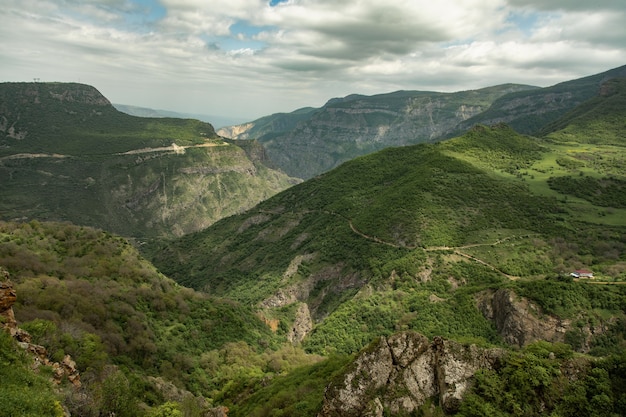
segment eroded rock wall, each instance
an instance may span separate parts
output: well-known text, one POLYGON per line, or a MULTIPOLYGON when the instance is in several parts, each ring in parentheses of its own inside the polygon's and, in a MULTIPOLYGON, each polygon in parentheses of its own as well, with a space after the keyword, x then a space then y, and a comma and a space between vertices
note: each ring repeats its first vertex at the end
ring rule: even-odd
POLYGON ((431 341, 424 336, 413 332, 403 332, 387 338, 381 338, 360 354, 345 374, 338 379, 327 388, 322 409, 317 417, 352 417, 363 416, 382 417, 386 409, 393 414, 414 412, 426 403, 428 399, 435 397, 446 411, 456 411, 463 396, 472 383, 474 374, 480 369, 496 369, 505 351, 500 349, 484 349, 471 345, 464 345, 438 337, 431 341))

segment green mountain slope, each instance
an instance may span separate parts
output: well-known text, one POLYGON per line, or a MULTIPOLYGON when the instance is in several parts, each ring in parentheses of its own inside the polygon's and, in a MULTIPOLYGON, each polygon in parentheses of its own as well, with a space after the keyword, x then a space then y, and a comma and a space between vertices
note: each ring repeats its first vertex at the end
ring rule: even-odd
MULTIPOLYGON (((610 215, 598 216, 589 222, 590 213, 607 211, 586 201, 571 202, 549 186, 541 171, 557 174, 559 167, 545 168, 560 150, 533 138, 521 136, 506 126, 478 127, 462 137, 438 144, 389 149, 348 162, 336 169, 283 192, 244 214, 225 219, 203 232, 192 234, 159 249, 153 257, 158 268, 181 283, 267 309, 280 308, 305 302, 317 324, 304 343, 312 351, 323 352, 330 346, 349 353, 361 347, 375 336, 405 325, 428 335, 477 337, 494 342, 498 339, 491 324, 478 312, 472 300, 479 289, 515 285, 520 293, 538 277, 554 277, 582 267, 591 267, 608 278, 622 278, 624 222, 626 211, 612 206, 610 215), (428 300, 431 295, 449 302, 437 303, 428 300), (466 285, 464 291, 451 291, 462 283, 466 285), (426 308, 425 316, 415 313, 426 308)), ((616 165, 612 173, 621 172, 616 165)))
MULTIPOLYGON (((19 323, 57 359, 69 352, 76 361, 85 385, 79 393, 64 385, 56 393, 38 379, 11 379, 27 393, 39 388, 45 415, 58 400, 76 415, 198 415, 228 411, 228 416, 322 416, 327 405, 351 404, 344 399, 358 398, 358 406, 393 415, 455 413, 466 416, 513 414, 623 415, 626 284, 626 210, 618 196, 626 156, 622 145, 532 138, 503 125, 478 126, 452 141, 389 149, 362 157, 280 193, 244 213, 221 220, 209 228, 169 242, 152 240, 143 247, 161 270, 182 283, 207 291, 209 295, 179 286, 158 272, 124 239, 86 227, 46 223, 0 223, 0 265, 9 270, 19 295, 15 310, 19 323), (433 391, 412 411, 396 404, 418 404, 414 383, 431 374, 441 390, 441 368, 449 365, 470 379, 465 398, 450 411, 433 391), (437 335, 460 341, 455 352, 433 349, 414 351, 386 342, 416 331, 433 339, 432 346, 447 346, 437 335), (372 373, 364 359, 386 353, 389 362, 410 379, 391 380, 380 390, 361 389, 381 376, 383 361, 375 360, 372 373), (495 366, 470 375, 465 351, 480 356, 481 346, 503 351, 495 366), (594 270, 595 280, 573 280, 569 272, 582 268, 594 270), (426 353, 439 360, 404 364, 405 355, 426 353), (576 194, 584 187, 565 188, 574 179, 594 192, 576 194), (333 397, 351 389, 358 397, 333 397)), ((602 116, 617 121, 624 107, 605 104, 616 95, 602 95, 593 103, 566 124, 585 126, 602 116)), ((0 339, 0 359, 14 357, 15 347, 0 339)))
POLYGON ((241 211, 293 184, 292 180, 285 175, 268 167, 265 153, 258 143, 251 141, 226 141, 217 136, 210 124, 188 119, 158 119, 133 117, 119 112, 93 87, 77 84, 51 83, 5 83, 0 86, 0 188, 4 197, 0 205, 1 219, 20 219, 59 220, 100 227, 113 232, 133 237, 176 236, 203 228, 223 217, 241 211))
POLYGON ((212 406, 206 399, 229 397, 247 383, 319 361, 319 357, 309 356, 290 345, 284 347, 285 333, 276 333, 248 306, 226 299, 219 299, 181 287, 159 273, 124 239, 98 230, 66 224, 33 222, 26 223, 0 222, 0 272, 8 271, 18 299, 13 308, 19 326, 30 333, 34 342, 46 348, 51 359, 60 362, 67 353, 76 361, 83 387, 77 388, 65 381, 56 391, 45 384, 52 369, 40 369, 37 375, 22 370, 30 363, 7 339, 0 327, 0 415, 53 415, 55 401, 69 407, 72 415, 93 416, 108 414, 130 416, 153 415, 145 412, 144 407, 156 408, 170 400, 185 405, 198 415, 212 406), (20 404, 12 405, 11 401, 32 397, 22 405, 25 414, 18 414, 20 404))
POLYGON ((355 95, 330 100, 320 109, 305 109, 287 114, 269 116, 249 123, 220 130, 224 136, 243 138, 256 138, 262 143, 271 159, 283 170, 293 176, 306 179, 333 168, 350 159, 388 147, 432 141, 446 135, 455 128, 458 123, 486 110, 495 99, 509 92, 531 89, 536 87, 509 84, 475 90, 453 93, 414 91, 402 91, 371 96, 355 95))
POLYGON ((554 122, 579 105, 597 95, 600 90, 600 86, 608 80, 626 76, 626 65, 602 73, 574 80, 564 82, 545 88, 511 93, 503 96, 493 102, 489 109, 459 124, 458 129, 452 134, 459 134, 475 124, 487 124, 506 123, 518 132, 528 134, 537 134, 554 122))
MULTIPOLYGON (((335 169, 282 192, 245 213, 222 220, 206 230, 151 249, 152 258, 160 270, 184 284, 249 304, 266 316, 279 317, 280 326, 297 328, 311 314, 310 326, 301 342, 306 350, 323 354, 356 352, 378 337, 412 329, 429 337, 442 336, 480 345, 527 346, 525 351, 504 357, 497 370, 478 373, 466 400, 459 407, 460 416, 492 415, 495 409, 514 414, 522 408, 527 415, 539 415, 546 410, 573 415, 601 409, 607 415, 620 412, 622 390, 609 388, 619 383, 623 360, 615 357, 600 361, 572 358, 570 349, 599 356, 622 353, 625 345, 626 257, 626 214, 622 200, 626 154, 620 142, 559 141, 557 135, 577 125, 581 130, 602 120, 614 120, 618 123, 601 122, 603 137, 615 138, 621 135, 624 107, 618 105, 624 92, 608 83, 602 91, 611 91, 587 102, 561 122, 563 129, 552 133, 544 140, 518 134, 507 125, 477 126, 460 137, 436 144, 391 148, 350 161, 335 169), (573 281, 569 274, 576 269, 593 269, 595 281, 573 281), (575 384, 566 376, 574 367, 580 377, 575 384), (529 344, 542 339, 569 345, 529 344)), ((283 387, 291 381, 277 379, 232 410, 246 410, 247 415, 264 415, 273 410, 290 410, 296 400, 283 402, 292 391, 283 387)), ((380 404, 404 393, 383 391, 360 393, 359 404, 380 404)), ((347 404, 346 397, 331 398, 339 392, 329 387, 324 401, 347 404)), ((444 409, 426 402, 420 412, 444 415, 444 409)), ((359 392, 360 382, 347 376, 346 389, 359 392)), ((366 381, 377 377, 381 368, 374 367, 371 374, 358 374, 366 381)), ((358 358, 346 368, 345 375, 363 364, 358 358)), ((403 388, 416 399, 408 380, 403 388)), ((370 344, 360 355, 374 354, 370 344)))
POLYGON ((13 341, 9 335, 0 328, 0 374, 2 378, 2 384, 0 384, 0 413, 4 415, 47 416, 53 417, 64 416, 61 402, 61 396, 56 393, 51 382, 45 376, 32 371, 32 359, 13 341))
POLYGON ((541 133, 556 141, 616 145, 626 146, 626 122, 622 116, 623 109, 626 108, 626 78, 614 78, 601 85, 599 95, 582 104, 554 123, 545 127, 541 133))

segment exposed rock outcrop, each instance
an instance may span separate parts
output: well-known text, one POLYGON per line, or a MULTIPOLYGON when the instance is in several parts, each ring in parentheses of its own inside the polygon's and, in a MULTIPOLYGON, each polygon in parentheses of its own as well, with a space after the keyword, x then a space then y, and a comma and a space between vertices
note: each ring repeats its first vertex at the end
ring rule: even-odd
POLYGON ((353 94, 346 97, 331 99, 320 109, 303 109, 287 114, 275 114, 245 124, 219 129, 218 134, 235 139, 257 138, 264 146, 270 159, 291 176, 307 179, 329 170, 350 159, 388 147, 433 141, 452 132, 459 123, 486 110, 487 105, 496 98, 509 92, 525 90, 530 86, 508 84, 465 92, 449 93, 402 91, 371 96, 353 94))
POLYGON ((295 319, 291 329, 287 336, 288 339, 291 343, 296 344, 300 343, 311 331, 313 327, 313 322, 307 303, 301 303, 298 307, 295 319))
POLYGON ((483 292, 479 297, 478 307, 486 318, 493 321, 498 332, 507 343, 521 347, 538 340, 544 340, 552 342, 564 342, 566 332, 571 326, 571 320, 563 320, 550 315, 544 314, 540 307, 524 297, 520 297, 509 289, 500 289, 496 291, 483 292))
POLYGON ((566 336, 568 332, 575 332, 577 341, 573 346, 576 351, 585 352, 590 350, 593 338, 605 332, 610 327, 611 321, 593 320, 594 324, 584 318, 576 319, 577 325, 570 319, 563 319, 546 313, 537 305, 530 300, 515 294, 511 289, 500 289, 496 291, 487 291, 480 293, 477 297, 477 305, 479 309, 486 318, 493 321, 498 332, 505 342, 521 347, 539 340, 544 340, 552 343, 559 342, 568 342, 566 336), (586 325, 580 325, 581 321, 587 321, 586 325))
POLYGON ((5 270, 0 268, 0 328, 8 333, 19 342, 30 343, 30 335, 25 331, 19 328, 17 324, 12 306, 13 306, 17 299, 17 295, 9 278, 9 273, 5 270))
POLYGON ((330 417, 334 416, 351 417, 363 416, 382 417, 386 410, 394 414, 411 413, 422 407, 429 398, 435 397, 446 411, 457 410, 464 394, 471 385, 474 374, 480 369, 494 369, 498 367, 505 350, 479 348, 474 345, 464 345, 438 337, 431 342, 425 336, 412 332, 405 332, 386 338, 381 338, 360 354, 345 374, 327 388, 322 408, 317 417, 330 417))

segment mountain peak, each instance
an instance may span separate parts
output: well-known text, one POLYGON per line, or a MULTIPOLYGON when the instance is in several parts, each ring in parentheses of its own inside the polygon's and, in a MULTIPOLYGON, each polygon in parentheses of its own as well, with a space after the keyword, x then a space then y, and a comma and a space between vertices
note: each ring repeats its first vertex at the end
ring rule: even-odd
POLYGON ((2 83, 2 91, 6 92, 18 97, 21 104, 38 104, 73 103, 108 107, 112 105, 109 100, 105 97, 94 87, 89 85, 77 83, 62 83, 58 82, 44 83, 35 82, 33 83, 2 83))

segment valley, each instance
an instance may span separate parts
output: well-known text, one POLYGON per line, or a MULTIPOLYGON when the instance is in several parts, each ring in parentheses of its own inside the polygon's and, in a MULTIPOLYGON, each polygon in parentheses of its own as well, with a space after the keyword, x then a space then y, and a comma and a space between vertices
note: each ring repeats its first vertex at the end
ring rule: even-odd
POLYGON ((0 85, 0 106, 0 327, 0 413, 19 409, 18 415, 63 416, 338 416, 617 416, 626 414, 626 201, 625 66, 611 71, 543 89, 509 84, 461 93, 403 92, 329 100, 323 108, 270 116, 229 131, 251 137, 231 139, 218 135, 210 124, 189 120, 140 118, 119 113, 92 86, 27 83, 0 85), (73 360, 80 384, 57 371, 73 360), (37 367, 30 351, 47 360, 37 367))
POLYGON ((0 190, 5 197, 0 203, 0 218, 7 220, 30 220, 69 221, 78 224, 102 228, 130 238, 150 238, 181 235, 202 229, 221 218, 248 208, 279 191, 299 182, 266 165, 264 153, 259 144, 253 141, 241 142, 219 138, 210 124, 191 119, 143 118, 135 117, 119 112, 93 87, 75 84, 4 83, 0 87, 0 97, 2 101, 0 131, 5 133, 0 142, 0 190))

